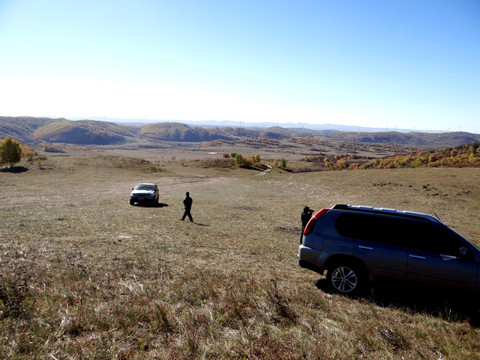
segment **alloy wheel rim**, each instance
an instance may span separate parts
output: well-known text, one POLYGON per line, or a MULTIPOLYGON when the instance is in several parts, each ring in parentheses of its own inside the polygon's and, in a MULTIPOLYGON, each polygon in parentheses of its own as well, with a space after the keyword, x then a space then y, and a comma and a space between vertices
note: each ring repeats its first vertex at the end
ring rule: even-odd
POLYGON ((339 267, 334 270, 332 274, 331 281, 334 288, 343 293, 349 293, 353 291, 357 287, 358 283, 358 279, 356 273, 352 269, 342 266, 344 267, 339 267))

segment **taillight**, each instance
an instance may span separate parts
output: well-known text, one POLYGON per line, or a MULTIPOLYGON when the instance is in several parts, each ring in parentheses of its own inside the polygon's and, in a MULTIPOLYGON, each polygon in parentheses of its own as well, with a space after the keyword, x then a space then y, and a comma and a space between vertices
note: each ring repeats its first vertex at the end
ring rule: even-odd
POLYGON ((305 236, 310 234, 312 232, 315 225, 316 221, 330 209, 326 208, 324 208, 314 214, 305 227, 303 235, 305 236))

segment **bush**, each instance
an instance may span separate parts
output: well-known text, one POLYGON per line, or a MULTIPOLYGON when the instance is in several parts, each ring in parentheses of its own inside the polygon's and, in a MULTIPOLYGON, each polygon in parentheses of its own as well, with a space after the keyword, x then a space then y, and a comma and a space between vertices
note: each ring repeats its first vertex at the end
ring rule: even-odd
POLYGON ((230 158, 224 158, 222 159, 200 159, 199 162, 199 166, 203 168, 232 168, 234 165, 234 160, 230 158))
POLYGON ((9 163, 11 168, 14 163, 18 163, 21 159, 22 152, 22 148, 19 142, 14 139, 9 137, 5 137, 3 141, 0 144, 0 164, 9 163))
POLYGON ((285 159, 283 158, 280 160, 275 159, 273 165, 276 167, 278 167, 282 169, 286 169, 287 165, 287 163, 285 159))
POLYGON ((63 153, 65 152, 60 146, 56 145, 44 145, 44 150, 45 152, 58 153, 63 153))
POLYGON ((247 157, 237 153, 234 158, 235 158, 235 161, 236 165, 240 166, 249 167, 253 165, 257 165, 261 164, 261 159, 259 154, 257 154, 251 157, 247 157))

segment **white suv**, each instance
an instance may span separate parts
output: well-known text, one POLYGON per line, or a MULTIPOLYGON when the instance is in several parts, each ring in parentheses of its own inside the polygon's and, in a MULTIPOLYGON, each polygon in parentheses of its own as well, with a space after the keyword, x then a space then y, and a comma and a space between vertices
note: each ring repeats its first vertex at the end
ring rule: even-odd
POLYGON ((146 203, 152 205, 158 204, 159 194, 159 190, 156 184, 150 183, 139 183, 133 188, 130 197, 130 205, 134 205, 136 203, 146 203))

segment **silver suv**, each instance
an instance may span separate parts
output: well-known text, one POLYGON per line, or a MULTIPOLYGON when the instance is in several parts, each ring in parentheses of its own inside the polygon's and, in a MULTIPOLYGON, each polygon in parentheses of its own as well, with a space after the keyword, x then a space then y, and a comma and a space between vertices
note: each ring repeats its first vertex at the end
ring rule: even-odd
POLYGON ((351 294, 366 288, 369 281, 388 280, 399 280, 452 288, 478 293, 480 285, 480 249, 444 224, 439 219, 427 214, 372 207, 338 204, 329 209, 323 209, 313 215, 305 229, 298 254, 299 265, 322 274, 326 271, 328 284, 337 292, 351 294))

